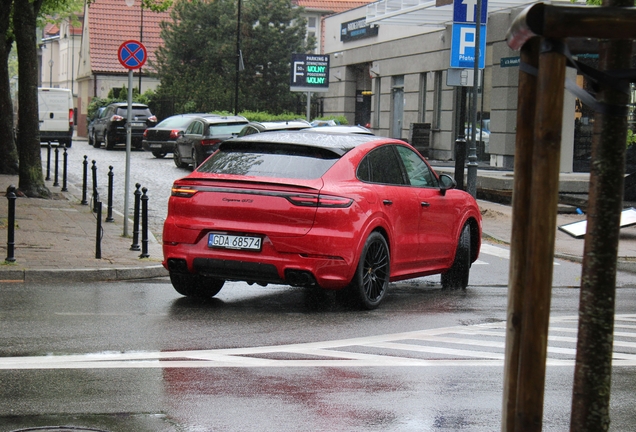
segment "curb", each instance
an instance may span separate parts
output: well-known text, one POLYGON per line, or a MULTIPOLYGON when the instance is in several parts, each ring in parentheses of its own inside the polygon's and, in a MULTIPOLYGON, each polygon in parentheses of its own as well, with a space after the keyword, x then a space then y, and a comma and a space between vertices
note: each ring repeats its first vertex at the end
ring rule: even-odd
POLYGON ((156 266, 117 268, 58 269, 56 270, 39 270, 35 269, 17 270, 5 270, 0 273, 1 282, 49 283, 89 282, 121 281, 128 280, 154 278, 165 277, 169 275, 168 271, 161 265, 156 266))
MULTIPOLYGON (((616 270, 636 274, 636 261, 628 260, 621 260, 619 256, 616 262, 616 270)), ((560 259, 573 262, 579 263, 583 263, 583 257, 554 251, 554 257, 560 259)), ((482 231, 482 239, 490 239, 496 242, 508 245, 510 245, 510 241, 503 240, 494 235, 482 231)))

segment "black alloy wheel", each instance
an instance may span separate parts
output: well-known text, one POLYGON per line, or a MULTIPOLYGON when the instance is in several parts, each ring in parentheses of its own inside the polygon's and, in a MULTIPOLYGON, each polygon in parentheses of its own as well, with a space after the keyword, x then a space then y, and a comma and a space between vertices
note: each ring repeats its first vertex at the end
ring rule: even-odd
POLYGON ((377 308, 384 298, 387 292, 390 276, 390 254, 387 242, 383 235, 378 232, 373 232, 366 240, 355 275, 349 287, 355 299, 361 308, 369 310, 377 308))

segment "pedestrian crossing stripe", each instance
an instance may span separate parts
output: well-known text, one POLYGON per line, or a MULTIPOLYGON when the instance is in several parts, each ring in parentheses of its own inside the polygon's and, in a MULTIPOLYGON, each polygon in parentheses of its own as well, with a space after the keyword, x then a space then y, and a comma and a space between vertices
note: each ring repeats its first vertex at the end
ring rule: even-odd
MULTIPOLYGON (((67 369, 178 368, 212 368, 323 367, 473 367, 502 367, 504 362, 506 327, 505 321, 467 326, 459 326, 337 340, 296 344, 238 348, 182 351, 140 352, 108 352, 84 354, 0 358, 0 370, 67 369)), ((550 321, 547 355, 547 367, 574 366, 576 351, 577 316, 554 317, 550 321)), ((615 325, 613 367, 636 366, 636 315, 621 314, 615 316, 615 325)))

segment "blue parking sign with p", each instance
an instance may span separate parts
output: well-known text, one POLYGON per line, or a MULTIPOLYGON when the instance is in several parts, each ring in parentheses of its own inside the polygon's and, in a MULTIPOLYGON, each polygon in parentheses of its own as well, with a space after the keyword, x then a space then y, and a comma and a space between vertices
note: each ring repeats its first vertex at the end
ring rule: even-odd
MULTIPOLYGON (((469 69, 474 68, 476 49, 475 51, 476 41, 476 26, 473 24, 462 24, 454 23, 452 27, 452 38, 450 58, 450 68, 464 68, 469 69)), ((479 63, 478 67, 482 70, 485 66, 486 34, 486 25, 481 25, 479 54, 479 63)))

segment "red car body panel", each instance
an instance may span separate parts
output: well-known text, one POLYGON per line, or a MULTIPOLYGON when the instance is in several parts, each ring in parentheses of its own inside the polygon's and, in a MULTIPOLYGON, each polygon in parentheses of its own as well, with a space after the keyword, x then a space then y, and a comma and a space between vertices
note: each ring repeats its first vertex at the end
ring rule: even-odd
POLYGON ((195 191, 193 195, 171 196, 163 232, 164 266, 170 270, 169 259, 184 260, 190 273, 211 271, 214 277, 263 283, 287 283, 287 270, 309 272, 321 288, 340 289, 351 283, 366 239, 374 231, 381 231, 388 241, 391 257, 391 281, 445 272, 452 266, 462 227, 470 221, 478 229, 472 261, 477 259, 481 238, 481 216, 475 200, 468 193, 453 189, 443 191, 438 187, 416 187, 409 185, 387 185, 364 182, 356 178, 356 168, 364 156, 371 150, 385 144, 412 147, 400 141, 376 137, 372 142, 361 144, 345 153, 321 178, 309 180, 242 176, 194 171, 189 175, 175 182, 174 188, 195 191), (261 251, 211 248, 207 245, 210 232, 254 236, 262 239, 261 251), (299 205, 292 201, 297 198, 318 199, 317 197, 337 197, 350 201, 350 205, 320 206, 299 205), (237 269, 239 265, 247 267, 244 273, 237 269), (215 270, 206 270, 207 265, 213 266, 215 270))

